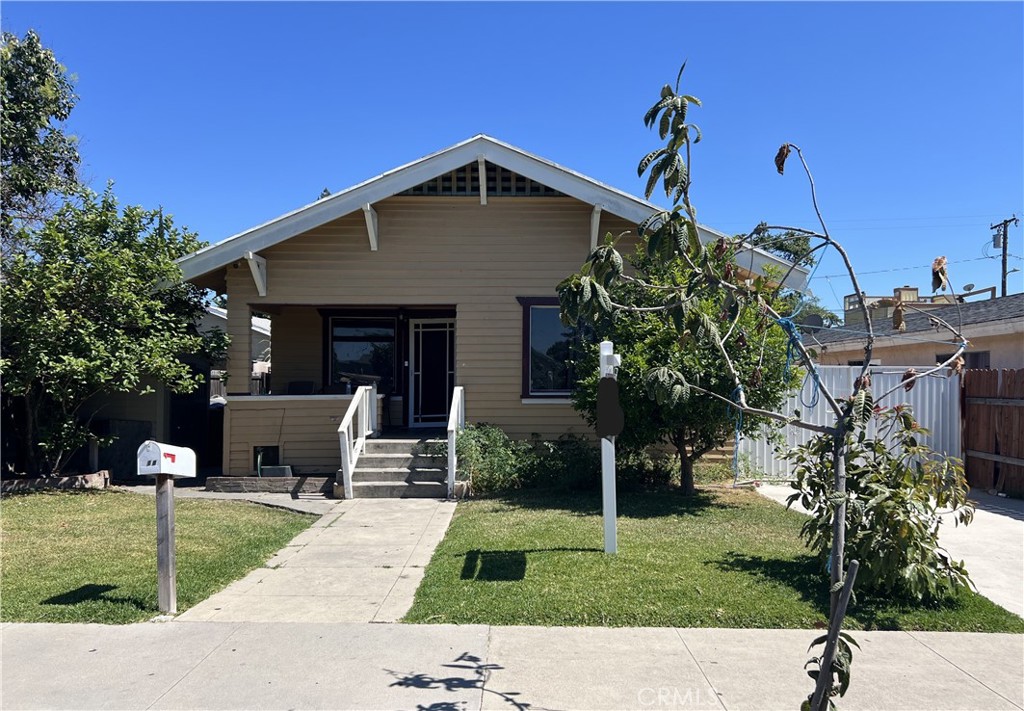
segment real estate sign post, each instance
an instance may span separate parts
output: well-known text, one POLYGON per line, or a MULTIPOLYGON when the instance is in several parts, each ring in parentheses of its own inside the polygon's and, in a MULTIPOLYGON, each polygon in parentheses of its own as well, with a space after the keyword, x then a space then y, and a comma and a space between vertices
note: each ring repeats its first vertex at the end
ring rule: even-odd
POLYGON ((606 553, 617 553, 617 543, 616 518, 617 514, 615 464, 615 437, 623 430, 623 414, 618 400, 617 369, 621 362, 621 356, 613 353, 614 347, 611 341, 603 341, 600 345, 600 382, 598 392, 597 434, 601 439, 602 463, 602 488, 604 531, 604 548, 606 553))

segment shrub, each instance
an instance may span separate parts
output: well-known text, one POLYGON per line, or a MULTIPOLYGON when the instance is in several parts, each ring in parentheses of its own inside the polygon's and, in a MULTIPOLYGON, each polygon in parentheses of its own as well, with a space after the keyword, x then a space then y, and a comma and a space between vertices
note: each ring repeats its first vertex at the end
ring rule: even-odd
POLYGON ((467 426, 458 436, 456 446, 458 461, 458 477, 469 482, 470 492, 474 494, 486 494, 519 488, 522 484, 524 474, 528 469, 531 449, 528 443, 510 439, 501 428, 484 423, 467 426))
MULTIPOLYGON (((848 434, 845 451, 847 480, 845 559, 861 561, 856 586, 882 594, 918 599, 938 599, 970 583, 963 563, 952 560, 938 542, 940 514, 949 509, 956 524, 969 524, 975 511, 967 496, 969 490, 960 460, 936 454, 919 442, 929 432, 917 424, 908 405, 900 405, 874 413, 879 434, 871 438, 863 427, 848 434)), ((818 436, 789 454, 796 464, 794 488, 798 491, 789 497, 789 504, 799 501, 811 514, 800 533, 809 547, 815 549, 824 566, 828 563, 832 539, 832 521, 837 503, 843 499, 834 495, 833 442, 831 435, 818 436)))

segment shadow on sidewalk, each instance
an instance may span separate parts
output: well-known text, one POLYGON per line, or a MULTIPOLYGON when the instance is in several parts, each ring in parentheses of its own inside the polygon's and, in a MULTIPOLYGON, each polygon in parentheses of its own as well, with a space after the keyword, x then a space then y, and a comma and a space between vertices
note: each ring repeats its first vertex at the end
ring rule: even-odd
MULTIPOLYGON (((476 689, 496 696, 518 711, 525 711, 536 708, 529 703, 516 699, 520 692, 503 692, 485 688, 492 672, 505 668, 496 664, 486 664, 479 657, 464 652, 451 663, 442 665, 446 668, 463 670, 467 673, 463 676, 435 677, 421 673, 402 674, 388 669, 384 670, 397 679, 389 686, 430 690, 443 690, 453 692, 476 689)), ((432 703, 428 705, 418 704, 415 711, 460 711, 464 708, 462 703, 448 701, 432 703)))

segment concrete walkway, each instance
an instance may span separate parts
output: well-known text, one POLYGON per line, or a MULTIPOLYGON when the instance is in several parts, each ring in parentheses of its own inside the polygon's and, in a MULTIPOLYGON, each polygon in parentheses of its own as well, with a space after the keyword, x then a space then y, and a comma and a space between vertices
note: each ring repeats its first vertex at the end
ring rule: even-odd
POLYGON ((408 611, 427 564, 446 531, 455 509, 455 502, 424 499, 355 499, 331 503, 331 510, 258 569, 177 617, 174 623, 203 621, 264 622, 395 622, 408 611))
MULTIPOLYGON (((954 559, 964 561, 968 571, 980 594, 1015 614, 1024 617, 1024 501, 993 496, 973 489, 969 497, 977 503, 974 520, 967 526, 953 526, 952 516, 947 516, 939 530, 939 540, 954 559)), ((787 485, 763 485, 757 489, 763 495, 785 505, 786 500, 794 491, 787 485)), ((795 503, 794 510, 806 512, 795 503)))
MULTIPOLYGON (((354 624, 173 622, 123 626, 36 624, 7 624, 2 627, 2 707, 8 709, 429 709, 440 711, 575 709, 796 709, 812 688, 803 668, 815 631, 642 628, 563 628, 354 624)), ((856 632, 862 650, 854 657, 852 686, 839 705, 845 711, 864 709, 1024 709, 1024 637, 1018 635, 955 633, 856 632)))

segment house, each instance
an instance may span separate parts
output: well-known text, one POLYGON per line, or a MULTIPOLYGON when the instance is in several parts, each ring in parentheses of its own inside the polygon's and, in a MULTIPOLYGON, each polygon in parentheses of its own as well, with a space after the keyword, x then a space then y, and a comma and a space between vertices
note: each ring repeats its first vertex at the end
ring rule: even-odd
MULTIPOLYGON (((564 358, 572 335, 560 324, 555 285, 580 266, 605 234, 631 231, 658 208, 649 203, 495 139, 479 135, 217 243, 178 260, 185 279, 228 296, 229 374, 224 436, 224 474, 245 476, 254 470, 256 459, 290 465, 296 473, 333 475, 339 468, 339 424, 360 384, 377 384, 379 422, 385 428, 443 428, 448 421, 454 386, 463 386, 467 421, 497 424, 514 437, 553 437, 587 428, 570 403, 571 382, 564 358), (271 316, 274 336, 274 384, 270 395, 252 397, 245 388, 253 346, 250 320, 254 309, 271 316)), ((741 253, 741 265, 758 274, 769 264, 784 272, 789 263, 753 247, 741 253)), ((702 227, 702 239, 715 241, 721 234, 702 227)), ((801 284, 807 274, 797 271, 792 278, 801 284)))
MULTIPOLYGON (((251 345, 250 357, 253 362, 259 361, 265 362, 270 360, 271 348, 271 320, 258 316, 252 316, 251 325, 252 332, 250 341, 251 345)), ((205 333, 217 328, 227 333, 227 309, 211 305, 206 307, 206 312, 201 319, 198 328, 201 333, 205 333)), ((214 367, 225 365, 214 363, 214 367)))
MULTIPOLYGON (((963 332, 969 343, 965 356, 965 367, 972 369, 1024 368, 1024 294, 956 304, 933 306, 923 313, 906 310, 904 315, 905 331, 894 329, 891 317, 871 320, 876 337, 871 362, 883 365, 916 366, 933 366, 944 361, 956 351, 956 345, 947 329, 936 329, 931 320, 937 317, 956 327, 963 324, 963 332)), ((828 365, 858 365, 863 362, 865 337, 862 323, 806 334, 804 343, 818 351, 818 362, 828 365)))

